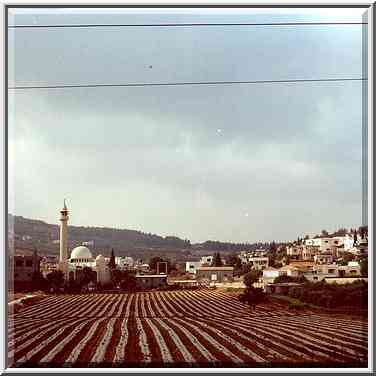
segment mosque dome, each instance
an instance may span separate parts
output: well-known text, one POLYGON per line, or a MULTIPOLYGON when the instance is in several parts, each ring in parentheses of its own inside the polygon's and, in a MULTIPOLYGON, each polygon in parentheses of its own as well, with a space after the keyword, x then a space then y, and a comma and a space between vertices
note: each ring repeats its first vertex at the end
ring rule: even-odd
POLYGON ((90 251, 87 247, 83 246, 79 246, 75 248, 74 248, 71 253, 71 259, 92 259, 92 255, 90 251))

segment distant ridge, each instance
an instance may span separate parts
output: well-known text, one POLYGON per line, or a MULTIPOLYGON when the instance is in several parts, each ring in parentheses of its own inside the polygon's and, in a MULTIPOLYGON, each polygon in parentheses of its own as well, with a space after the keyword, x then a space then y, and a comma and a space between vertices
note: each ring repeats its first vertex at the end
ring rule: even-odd
MULTIPOLYGON (((168 236, 164 237, 154 234, 134 230, 124 229, 118 229, 103 227, 91 227, 69 225, 69 248, 79 245, 83 242, 93 241, 94 245, 91 249, 99 249, 103 250, 114 248, 120 251, 120 252, 138 248, 179 248, 184 249, 190 247, 190 241, 181 239, 174 236, 168 236)), ((41 220, 29 219, 22 216, 15 216, 8 213, 8 233, 13 234, 16 245, 33 248, 35 247, 44 251, 49 251, 57 254, 59 247, 58 241, 59 237, 59 224, 49 224, 41 220)))
MULTIPOLYGON (((254 250, 260 248, 268 248, 272 244, 267 242, 249 243, 239 243, 223 242, 212 240, 208 240, 202 243, 195 244, 191 244, 190 240, 181 238, 174 236, 161 236, 154 234, 135 230, 90 226, 77 226, 69 225, 68 246, 70 250, 84 242, 94 242, 87 246, 92 250, 94 255, 101 253, 104 255, 110 255, 111 249, 114 248, 116 255, 128 255, 140 258, 150 257, 150 255, 161 254, 171 254, 175 253, 176 257, 184 251, 187 257, 194 254, 210 254, 216 251, 220 251, 224 253, 238 253, 245 250, 254 250)), ((40 220, 26 218, 22 216, 15 216, 8 213, 8 238, 14 241, 16 248, 30 250, 36 248, 39 252, 59 255, 59 224, 49 224, 40 220)))

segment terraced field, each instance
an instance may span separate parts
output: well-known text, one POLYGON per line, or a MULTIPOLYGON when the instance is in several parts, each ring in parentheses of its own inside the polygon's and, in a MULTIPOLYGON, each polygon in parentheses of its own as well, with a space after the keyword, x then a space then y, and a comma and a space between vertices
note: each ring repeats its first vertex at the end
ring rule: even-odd
POLYGON ((239 302, 235 296, 224 292, 205 290, 198 291, 152 292, 125 294, 52 295, 10 316, 8 324, 8 358, 10 367, 59 367, 63 366, 82 367, 287 367, 367 367, 367 321, 343 316, 326 315, 305 311, 298 313, 289 312, 283 305, 269 303, 258 306, 254 312, 239 302))

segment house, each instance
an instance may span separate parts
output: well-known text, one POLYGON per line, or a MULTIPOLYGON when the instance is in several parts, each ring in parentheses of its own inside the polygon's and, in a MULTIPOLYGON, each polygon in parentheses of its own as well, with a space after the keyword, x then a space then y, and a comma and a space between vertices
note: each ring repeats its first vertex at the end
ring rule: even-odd
POLYGON ((318 248, 320 252, 331 251, 338 246, 343 244, 344 240, 343 237, 332 237, 328 236, 326 237, 320 237, 311 239, 307 239, 305 240, 305 244, 306 246, 310 246, 317 247, 318 248))
POLYGON ((201 280, 207 280, 207 281, 216 283, 231 282, 233 281, 233 277, 234 269, 233 267, 224 266, 220 267, 210 267, 202 266, 197 269, 196 276, 197 281, 201 280))
POLYGON ((329 264, 322 264, 314 265, 313 267, 313 271, 317 273, 335 274, 336 275, 338 274, 338 270, 339 266, 336 264, 333 263, 329 264))
POLYGON ((197 270, 201 265, 201 261, 186 261, 185 268, 186 273, 195 274, 196 274, 197 270))
POLYGON ((311 271, 303 273, 303 275, 308 281, 313 282, 319 282, 331 277, 336 277, 336 276, 335 272, 334 274, 317 271, 311 271))
POLYGON ((134 261, 132 257, 115 256, 115 262, 116 266, 120 269, 128 269, 133 267, 134 263, 134 261))
POLYGON ((150 271, 150 267, 149 264, 140 264, 142 265, 137 265, 136 269, 141 272, 146 273, 150 271))
POLYGON ((40 272, 40 263, 41 259, 35 250, 32 255, 17 255, 9 257, 9 268, 10 286, 13 287, 14 291, 28 290, 32 288, 33 274, 36 272, 40 272))
POLYGON ((321 253, 323 254, 314 255, 314 262, 317 264, 329 264, 333 263, 334 258, 332 254, 330 253, 321 253))
POLYGON ((157 275, 136 275, 136 285, 138 289, 142 289, 143 290, 159 288, 167 285, 167 275, 165 274, 161 274, 157 275))
POLYGON ((290 261, 289 265, 297 268, 302 272, 313 270, 313 266, 316 264, 312 261, 304 260, 300 261, 294 260, 295 261, 290 261))
POLYGON ((278 269, 279 273, 279 276, 284 275, 292 277, 297 277, 301 274, 299 270, 300 269, 296 267, 291 265, 286 265, 278 269))
POLYGON ((302 260, 305 261, 311 261, 313 260, 315 255, 320 254, 320 250, 318 246, 310 245, 305 245, 302 250, 302 260))
POLYGON ((292 259, 298 260, 302 259, 303 255, 303 247, 299 246, 288 246, 286 249, 287 256, 289 256, 290 260, 294 260, 292 259))
POLYGON ((202 256, 200 261, 201 263, 201 265, 211 265, 213 260, 213 255, 210 255, 206 256, 202 256))
POLYGON ((268 267, 269 265, 269 258, 267 257, 259 257, 255 256, 257 257, 249 257, 248 259, 248 263, 250 263, 253 267, 254 269, 258 270, 262 270, 268 267))
POLYGON ((348 265, 338 267, 338 275, 339 277, 352 276, 360 276, 361 272, 361 269, 359 263, 356 261, 352 261, 348 262, 348 265))
POLYGON ((263 270, 262 280, 264 284, 273 283, 275 278, 277 278, 279 275, 279 270, 273 267, 268 267, 263 270))

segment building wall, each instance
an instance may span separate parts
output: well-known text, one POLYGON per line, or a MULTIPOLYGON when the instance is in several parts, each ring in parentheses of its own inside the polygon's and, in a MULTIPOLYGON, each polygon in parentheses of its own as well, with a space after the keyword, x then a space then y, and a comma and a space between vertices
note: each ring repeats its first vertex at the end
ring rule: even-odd
POLYGON ((202 256, 200 261, 202 266, 202 264, 207 264, 211 265, 211 264, 213 260, 213 256, 211 255, 209 256, 202 256))
POLYGON ((14 282, 32 282, 32 276, 34 272, 40 271, 40 256, 33 257, 35 256, 15 256, 10 259, 10 270, 13 275, 14 282))
POLYGON ((198 280, 199 279, 206 279, 210 281, 211 282, 218 282, 220 283, 228 281, 233 281, 233 271, 226 271, 214 270, 210 271, 202 270, 197 270, 196 275, 198 280))
POLYGON ((261 270, 269 266, 269 258, 267 257, 250 257, 248 260, 248 262, 252 262, 255 269, 260 270, 261 270))
POLYGON ((152 277, 148 276, 136 276, 136 281, 138 290, 139 289, 147 289, 158 288, 167 285, 167 277, 165 276, 152 277))
POLYGON ((196 274, 197 270, 201 265, 201 262, 199 261, 187 261, 185 267, 185 271, 188 273, 192 274, 196 274))

